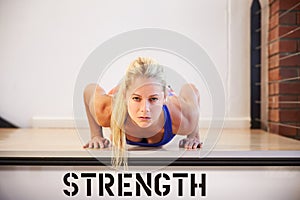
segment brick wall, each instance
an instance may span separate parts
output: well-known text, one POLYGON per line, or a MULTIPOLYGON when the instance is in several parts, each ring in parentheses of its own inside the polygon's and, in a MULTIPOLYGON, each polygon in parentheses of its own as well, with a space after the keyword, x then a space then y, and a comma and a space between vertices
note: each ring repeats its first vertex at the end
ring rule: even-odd
POLYGON ((269 0, 270 11, 269 28, 269 42, 268 46, 269 60, 269 111, 268 115, 269 121, 269 131, 275 133, 293 138, 300 139, 300 128, 300 79, 294 79, 300 76, 300 0, 269 0), (291 78, 296 80, 286 80, 291 78))

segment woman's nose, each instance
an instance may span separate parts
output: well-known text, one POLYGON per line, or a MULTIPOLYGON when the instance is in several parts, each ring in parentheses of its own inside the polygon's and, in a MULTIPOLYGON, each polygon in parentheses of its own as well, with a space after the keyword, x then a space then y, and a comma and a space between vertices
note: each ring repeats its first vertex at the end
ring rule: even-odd
POLYGON ((142 112, 149 112, 150 111, 149 106, 150 106, 149 102, 145 100, 145 101, 142 102, 141 109, 142 112))

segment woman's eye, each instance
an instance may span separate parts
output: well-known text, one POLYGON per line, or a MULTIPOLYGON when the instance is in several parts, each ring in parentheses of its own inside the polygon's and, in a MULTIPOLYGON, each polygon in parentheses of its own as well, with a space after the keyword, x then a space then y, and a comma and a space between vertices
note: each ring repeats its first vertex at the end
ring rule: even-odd
POLYGON ((154 102, 158 101, 158 98, 150 98, 150 102, 154 102))
POLYGON ((137 102, 139 102, 141 99, 138 97, 132 97, 132 101, 133 100, 137 102))

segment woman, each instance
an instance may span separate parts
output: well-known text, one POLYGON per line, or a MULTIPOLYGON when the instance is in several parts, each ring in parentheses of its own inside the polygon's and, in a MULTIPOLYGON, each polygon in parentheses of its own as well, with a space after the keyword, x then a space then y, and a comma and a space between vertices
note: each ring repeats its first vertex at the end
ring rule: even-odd
POLYGON ((186 84, 182 86, 179 96, 174 95, 170 88, 166 87, 166 82, 164 78, 164 68, 151 59, 145 58, 136 58, 129 66, 123 79, 119 85, 107 94, 102 88, 95 84, 91 84, 87 86, 84 92, 84 100, 91 133, 91 140, 83 148, 106 148, 110 144, 109 140, 103 137, 102 127, 110 127, 112 132, 111 137, 114 155, 113 162, 113 166, 119 166, 126 163, 125 148, 126 143, 134 145, 147 146, 161 146, 169 142, 176 134, 181 135, 187 135, 186 139, 180 141, 179 146, 183 148, 190 149, 200 148, 199 133, 199 104, 200 98, 199 93, 195 86, 191 84, 186 84))

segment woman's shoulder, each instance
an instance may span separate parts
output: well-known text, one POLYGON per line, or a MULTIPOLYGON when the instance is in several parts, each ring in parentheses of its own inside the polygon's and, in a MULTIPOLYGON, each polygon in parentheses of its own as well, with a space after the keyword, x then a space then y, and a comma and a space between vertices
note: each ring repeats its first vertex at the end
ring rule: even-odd
POLYGON ((170 96, 165 103, 169 110, 173 115, 182 115, 186 117, 188 117, 192 110, 193 111, 194 111, 196 107, 196 105, 192 105, 191 103, 184 101, 181 97, 177 96, 170 96))
POLYGON ((173 132, 176 133, 186 134, 186 132, 189 132, 189 128, 192 122, 193 125, 198 118, 194 116, 199 113, 195 113, 196 110, 195 107, 184 101, 184 100, 177 96, 170 96, 166 102, 166 107, 167 105, 172 120, 173 132))

